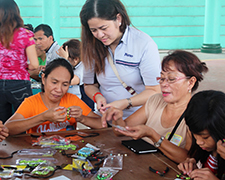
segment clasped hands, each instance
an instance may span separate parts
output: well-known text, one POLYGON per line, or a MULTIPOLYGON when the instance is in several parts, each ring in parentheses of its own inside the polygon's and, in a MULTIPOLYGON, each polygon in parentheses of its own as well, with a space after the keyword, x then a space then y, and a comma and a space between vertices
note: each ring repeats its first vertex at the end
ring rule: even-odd
POLYGON ((59 106, 55 108, 52 108, 44 112, 44 119, 53 122, 61 122, 65 120, 67 117, 68 121, 71 117, 76 119, 77 123, 78 122, 82 121, 84 117, 83 118, 83 114, 82 116, 83 110, 78 106, 72 106, 68 108, 63 107, 59 106))

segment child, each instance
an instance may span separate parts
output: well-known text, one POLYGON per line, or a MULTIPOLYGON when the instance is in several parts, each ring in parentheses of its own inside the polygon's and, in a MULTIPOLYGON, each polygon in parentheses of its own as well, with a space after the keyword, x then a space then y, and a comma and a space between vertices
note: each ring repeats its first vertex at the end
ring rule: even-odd
POLYGON ((225 138, 225 95, 223 92, 210 90, 200 92, 194 95, 190 101, 187 107, 185 116, 185 120, 192 134, 193 141, 189 154, 191 158, 187 158, 185 162, 179 164, 178 168, 193 179, 206 179, 204 180, 220 179, 224 176, 225 170, 224 147, 223 139, 225 138), (201 170, 199 165, 202 165, 201 170), (222 148, 219 146, 223 146, 222 148))
POLYGON ((64 43, 60 48, 57 53, 60 56, 66 59, 70 62, 73 67, 74 71, 74 77, 71 82, 71 85, 68 91, 68 92, 76 95, 81 99, 93 110, 94 110, 94 102, 86 95, 84 91, 83 80, 83 65, 80 59, 80 41, 76 39, 70 39, 70 40, 64 43))

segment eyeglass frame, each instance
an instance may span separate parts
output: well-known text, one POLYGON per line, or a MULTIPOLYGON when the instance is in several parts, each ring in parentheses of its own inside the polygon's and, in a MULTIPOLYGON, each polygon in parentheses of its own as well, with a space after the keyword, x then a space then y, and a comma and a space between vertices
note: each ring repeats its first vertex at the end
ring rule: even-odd
POLYGON ((175 80, 171 82, 167 80, 170 80, 167 78, 156 77, 156 81, 160 84, 162 84, 165 80, 168 84, 172 84, 178 81, 183 79, 187 79, 192 78, 190 76, 187 76, 183 77, 175 77, 175 80), (163 78, 164 80, 161 82, 160 82, 163 78))

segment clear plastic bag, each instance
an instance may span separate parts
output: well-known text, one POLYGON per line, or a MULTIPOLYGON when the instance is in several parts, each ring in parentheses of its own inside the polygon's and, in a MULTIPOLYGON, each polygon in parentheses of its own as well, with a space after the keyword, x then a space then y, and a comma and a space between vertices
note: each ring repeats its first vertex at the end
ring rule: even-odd
POLYGON ((79 172, 81 172, 79 173, 83 176, 81 177, 87 178, 91 177, 93 175, 91 170, 94 169, 93 165, 91 164, 89 160, 85 159, 74 158, 73 161, 73 170, 75 170, 79 172))
POLYGON ((109 155, 111 156, 109 156, 105 159, 103 163, 103 167, 111 168, 114 169, 118 170, 122 170, 123 164, 123 156, 109 155))
POLYGON ((23 149, 18 151, 17 154, 21 156, 52 156, 58 151, 51 148, 44 148, 42 149, 23 149))
POLYGON ((48 162, 46 163, 39 164, 35 169, 34 167, 34 169, 31 173, 32 175, 45 176, 49 175, 49 174, 55 170, 55 167, 52 163, 48 162))
POLYGON ((108 180, 112 179, 113 176, 116 176, 114 175, 120 171, 118 170, 117 170, 110 168, 105 167, 101 167, 98 171, 91 179, 92 180, 108 180))
POLYGON ((17 165, 28 165, 32 167, 35 167, 39 165, 39 164, 46 163, 44 164, 49 163, 55 164, 58 163, 58 160, 54 158, 19 158, 21 159, 17 159, 16 162, 17 165))
POLYGON ((3 170, 1 171, 0 172, 0 178, 8 178, 6 179, 11 178, 14 176, 14 172, 13 174, 14 170, 3 170))
POLYGON ((58 145, 66 145, 70 144, 70 141, 69 140, 58 135, 54 135, 49 137, 44 136, 40 136, 35 143, 31 144, 34 146, 34 145, 38 145, 42 147, 50 147, 58 145))

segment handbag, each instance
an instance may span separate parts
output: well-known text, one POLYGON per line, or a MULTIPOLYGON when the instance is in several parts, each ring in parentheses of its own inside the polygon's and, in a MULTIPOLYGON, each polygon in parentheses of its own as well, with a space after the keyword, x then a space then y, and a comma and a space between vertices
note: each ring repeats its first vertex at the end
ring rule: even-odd
POLYGON ((115 65, 114 65, 111 55, 108 55, 108 59, 109 63, 118 79, 126 90, 132 95, 137 95, 136 91, 130 86, 126 86, 128 85, 123 81, 122 80, 120 77, 115 65))

